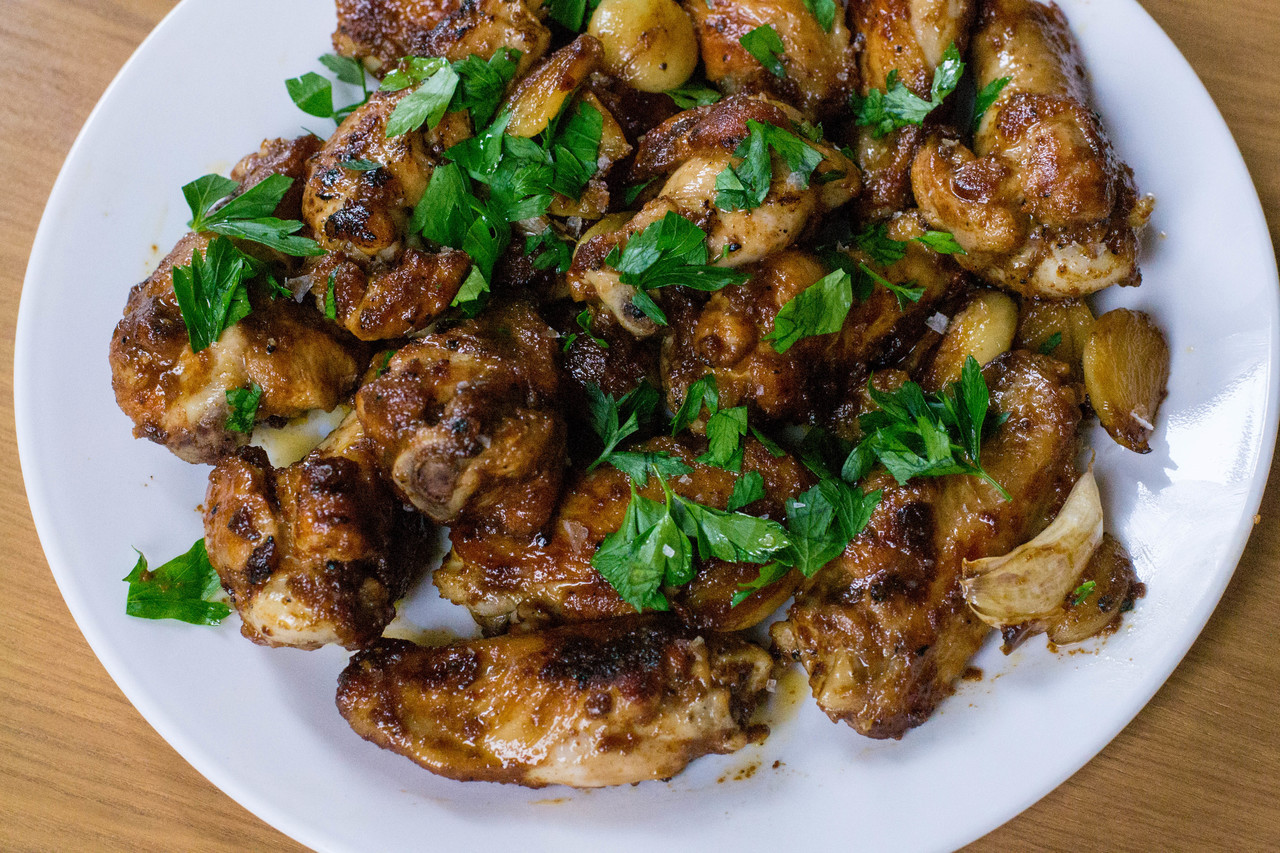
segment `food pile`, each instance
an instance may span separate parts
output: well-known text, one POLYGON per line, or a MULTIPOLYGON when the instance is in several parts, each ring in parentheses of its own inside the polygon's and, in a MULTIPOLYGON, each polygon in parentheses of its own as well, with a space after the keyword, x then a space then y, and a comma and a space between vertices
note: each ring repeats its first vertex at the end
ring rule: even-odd
POLYGON ((1008 649, 1037 632, 1062 645, 1111 629, 1142 591, 1124 547, 1106 532, 1093 468, 1079 464, 1087 414, 1130 450, 1147 452, 1168 376, 1168 345, 1147 316, 1121 308, 1096 318, 1084 298, 1105 287, 1138 285, 1140 233, 1151 211, 1090 106, 1085 71, 1062 12, 1032 0, 963 0, 934 4, 876 0, 540 0, 337 0, 336 52, 320 59, 338 81, 312 71, 285 83, 302 111, 338 124, 331 136, 267 140, 225 176, 205 175, 184 187, 192 229, 130 296, 110 346, 114 390, 137 434, 210 471, 202 538, 188 553, 153 570, 142 556, 129 578, 129 614, 210 624, 237 610, 245 637, 268 646, 342 646, 355 652, 339 681, 337 707, 359 735, 452 779, 592 787, 671 777, 699 755, 731 752, 768 735, 754 719, 780 667, 800 663, 822 710, 868 737, 900 738, 944 701, 994 626, 1008 649), (420 581, 471 612, 486 638, 429 648, 384 636, 401 599, 420 581), (250 437, 318 410, 346 412, 336 429, 298 461, 276 465, 250 437), (448 526, 449 553, 431 573, 437 526, 448 526))

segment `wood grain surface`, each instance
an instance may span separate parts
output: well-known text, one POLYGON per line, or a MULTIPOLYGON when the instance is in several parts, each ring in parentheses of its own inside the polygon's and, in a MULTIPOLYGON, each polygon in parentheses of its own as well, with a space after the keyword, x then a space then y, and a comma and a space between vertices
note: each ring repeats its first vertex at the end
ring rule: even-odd
MULTIPOLYGON (((0 309, 4 317, 0 376, 0 534, 0 584, 11 602, 0 617, 0 850, 295 851, 303 849, 244 810, 198 775, 139 716, 102 669, 71 619, 50 574, 31 521, 16 454, 12 400, 14 328, 23 276, 39 216, 72 141, 99 96, 136 46, 174 4, 172 0, 0 0, 0 51, 12 83, 0 114, 0 156, 7 186, 0 193, 0 309)), ((1094 760, 1031 809, 968 848, 975 851, 1056 850, 1247 851, 1280 849, 1280 654, 1280 490, 1275 486, 1277 465, 1251 541, 1223 601, 1187 657, 1147 708, 1094 760)), ((1235 134, 1262 197, 1274 242, 1280 234, 1280 3, 1275 0, 1141 0, 1202 77, 1235 134)), ((1200 282, 1198 286, 1225 287, 1226 282, 1200 282)))

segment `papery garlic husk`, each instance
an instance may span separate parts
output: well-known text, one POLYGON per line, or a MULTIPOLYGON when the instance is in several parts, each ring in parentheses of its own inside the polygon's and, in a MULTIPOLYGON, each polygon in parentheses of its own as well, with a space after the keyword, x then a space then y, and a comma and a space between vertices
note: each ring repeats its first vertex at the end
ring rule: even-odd
POLYGON ((977 616, 989 625, 999 628, 1048 619, 1060 610, 1065 596, 1074 589, 1091 556, 1103 538, 1103 512, 1098 488, 1091 467, 1079 478, 1055 520, 1036 537, 1005 555, 964 562, 962 584, 966 599, 977 616))

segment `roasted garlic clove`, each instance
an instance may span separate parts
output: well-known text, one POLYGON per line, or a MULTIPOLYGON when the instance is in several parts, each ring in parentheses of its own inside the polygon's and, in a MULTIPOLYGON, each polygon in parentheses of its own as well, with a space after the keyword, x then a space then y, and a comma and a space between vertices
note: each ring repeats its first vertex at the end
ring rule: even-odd
POLYGON ((1138 453, 1150 453, 1148 440, 1154 430, 1158 407, 1166 395, 1170 368, 1170 351, 1163 334, 1147 314, 1125 309, 1116 309, 1099 317, 1084 349, 1082 360, 1085 384, 1090 401, 1106 431, 1120 444, 1138 453))
POLYGON ((1014 347, 1053 356, 1071 366, 1074 376, 1080 377, 1082 355, 1096 321, 1092 312, 1086 303, 1078 299, 1070 299, 1059 301, 1025 299, 1021 308, 1014 347))
POLYGON ((1104 534, 1103 540, 1093 554, 1080 579, 1080 583, 1063 599, 1061 615, 1051 620, 1047 627, 1048 640, 1059 645, 1080 642, 1101 632, 1115 622, 1141 591, 1130 556, 1122 545, 1112 535, 1104 534))
POLYGON ((1103 538, 1103 511, 1096 481, 1091 468, 1076 482, 1055 520, 1036 537, 1005 555, 964 562, 962 584, 966 600, 979 618, 993 627, 1002 628, 1046 621, 1054 617, 1067 594, 1077 587, 1093 553, 1103 538))
POLYGON ((663 92, 680 86, 691 76, 698 63, 699 51, 693 23, 686 12, 673 0, 602 0, 591 17, 588 32, 602 43, 604 54, 604 66, 607 71, 632 87, 645 92, 663 92))
POLYGON ((936 390, 960 378, 966 358, 971 355, 983 366, 1011 348, 1018 323, 1018 308, 1011 297, 999 291, 983 291, 978 294, 951 320, 947 330, 921 383, 926 389, 936 390))

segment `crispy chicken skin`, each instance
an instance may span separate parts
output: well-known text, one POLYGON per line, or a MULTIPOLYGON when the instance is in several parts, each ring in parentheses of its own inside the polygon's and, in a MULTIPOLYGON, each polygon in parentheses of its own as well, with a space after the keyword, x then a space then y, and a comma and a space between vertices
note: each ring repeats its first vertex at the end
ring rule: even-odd
POLYGON ((448 113, 433 130, 422 129, 387 138, 386 125, 399 103, 414 90, 409 88, 391 92, 375 92, 367 102, 350 114, 309 163, 302 207, 303 219, 315 233, 317 241, 327 250, 367 256, 384 255, 397 249, 403 241, 413 209, 425 191, 434 166, 442 161, 444 150, 470 136, 470 122, 462 113, 448 113), (379 168, 360 171, 341 164, 363 159, 379 164, 379 168))
MULTIPOLYGON (((872 89, 887 90, 889 74, 895 70, 903 85, 920 97, 929 99, 935 71, 947 47, 954 43, 962 55, 966 52, 974 11, 974 0, 853 0, 849 7, 850 21, 862 48, 859 53, 859 92, 864 98, 872 89)), ((864 217, 878 219, 908 207, 911 201, 910 167, 924 137, 923 127, 909 125, 877 139, 869 128, 857 128, 855 149, 866 189, 860 203, 864 217)))
MULTIPOLYGON (((458 524, 449 531, 453 549, 432 578, 444 598, 467 607, 484 629, 494 633, 512 623, 528 625, 607 618, 635 612, 590 564, 601 541, 621 527, 631 495, 628 476, 608 465, 573 476, 547 534, 533 538, 491 533, 458 524)), ((759 565, 695 560, 695 578, 689 586, 667 592, 674 608, 690 621, 709 630, 726 631, 746 629, 768 617, 793 593, 799 580, 793 572, 734 607, 729 603, 738 586, 758 577, 759 565)), ((669 477, 668 483, 674 493, 707 506, 724 510, 740 475, 694 461, 706 448, 706 442, 683 433, 680 438, 658 437, 632 449, 668 452, 694 469, 691 474, 669 477)), ((781 521, 785 518, 785 499, 797 495, 814 482, 806 470, 791 456, 773 457, 757 440, 744 440, 743 472, 758 471, 764 479, 765 497, 741 511, 781 521)), ((663 500, 662 488, 653 477, 638 493, 655 500, 663 500)))
POLYGON ((362 386, 355 401, 361 423, 376 447, 383 468, 398 491, 429 517, 443 525, 465 520, 492 529, 527 535, 540 528, 552 514, 565 467, 566 427, 558 407, 559 377, 556 335, 526 302, 491 304, 481 316, 435 332, 401 349, 388 363, 385 373, 362 386))
POLYGON ((763 738, 768 730, 749 721, 764 694, 773 663, 767 652, 737 637, 699 633, 668 617, 650 615, 582 624, 541 632, 423 649, 401 640, 385 640, 355 656, 339 678, 337 705, 354 730, 365 739, 405 756, 434 773, 462 781, 483 780, 537 788, 555 784, 589 788, 669 778, 702 754, 728 754, 763 738))
POLYGON ((521 74, 548 49, 551 32, 541 23, 546 13, 538 0, 355 0, 337 0, 338 25, 332 39, 338 54, 362 60, 374 73, 383 74, 405 56, 443 56, 451 60, 461 60, 472 54, 488 59, 501 48, 507 47, 522 51, 521 74))
POLYGON ((683 6, 693 20, 708 80, 730 94, 765 92, 795 103, 811 121, 829 118, 843 111, 856 84, 857 63, 849 29, 838 5, 831 31, 826 33, 802 0, 685 0, 683 6), (741 37, 765 24, 774 27, 785 49, 781 61, 786 73, 784 78, 775 77, 740 42, 741 37))
POLYGON ((205 540, 209 558, 241 617, 243 635, 261 645, 312 649, 335 643, 351 649, 362 648, 378 638, 395 613, 394 605, 430 558, 429 524, 420 514, 401 505, 381 478, 374 451, 353 413, 321 445, 298 462, 283 469, 274 469, 261 449, 249 446, 220 461, 211 473, 205 504, 205 540))
POLYGON ((1080 413, 1078 393, 1068 381, 1066 366, 1049 358, 1017 350, 999 357, 983 371, 991 390, 994 410, 1011 415, 982 445, 981 464, 1013 497, 1008 503, 985 481, 963 476, 916 480, 899 487, 887 473, 874 474, 865 488, 885 490, 866 530, 850 544, 842 556, 821 570, 771 632, 778 649, 804 665, 818 705, 835 721, 844 721, 860 733, 877 738, 897 738, 924 721, 947 695, 990 630, 969 609, 960 590, 962 560, 1004 554, 1040 531, 1057 511, 1076 477, 1074 462, 1080 413))
POLYGON ((632 180, 643 181, 668 175, 658 196, 646 204, 623 228, 584 240, 566 277, 571 292, 578 301, 595 301, 607 307, 627 329, 640 338, 656 333, 659 327, 633 304, 635 289, 619 281, 618 273, 604 264, 609 252, 671 211, 687 219, 706 232, 708 256, 721 266, 738 267, 757 262, 791 245, 802 236, 810 220, 851 200, 860 188, 856 166, 839 151, 824 141, 812 145, 825 156, 807 187, 801 187, 784 164, 774 166, 772 184, 761 206, 748 210, 727 211, 716 207, 716 177, 727 167, 738 162, 733 152, 748 135, 748 121, 767 123, 791 131, 800 119, 796 110, 760 97, 738 96, 676 115, 649 133, 641 143, 632 172, 632 180))
MULTIPOLYGON (((134 435, 162 444, 188 463, 211 463, 247 441, 248 436, 224 428, 229 412, 224 391, 257 384, 264 390, 258 409, 258 420, 275 416, 292 417, 312 409, 332 409, 353 387, 366 358, 364 349, 313 311, 288 300, 272 300, 251 290, 252 314, 224 332, 219 340, 199 353, 193 353, 173 289, 173 268, 190 263, 194 251, 206 252, 212 235, 186 234, 146 280, 133 287, 110 344, 112 383, 118 405, 135 423, 134 435)), ((318 143, 309 136, 293 140, 269 140, 235 166, 231 174, 246 189, 273 174, 282 174, 296 181, 274 213, 281 218, 298 218, 301 177, 306 159, 316 151, 318 143)), ((260 252, 260 246, 242 244, 247 251, 260 252)), ((272 262, 293 263, 273 254, 272 262)))
POLYGON ((923 214, 933 227, 952 232, 967 254, 958 257, 959 262, 992 283, 1027 296, 1058 299, 1085 295, 1115 284, 1133 285, 1141 281, 1137 263, 1140 231, 1150 213, 1151 201, 1138 198, 1131 169, 1119 161, 1096 114, 1090 108, 1085 71, 1076 45, 1059 7, 1026 0, 990 0, 982 8, 974 41, 973 60, 978 87, 1007 76, 1010 81, 975 133, 973 152, 957 142, 934 134, 920 151, 912 168, 912 185, 923 214))
POLYGON ((447 248, 435 253, 410 248, 403 251, 395 261, 389 264, 359 255, 331 252, 309 266, 313 294, 322 310, 328 297, 330 276, 333 281, 333 303, 335 320, 356 337, 368 341, 394 339, 425 329, 449 308, 471 268, 471 260, 465 252, 447 248))

